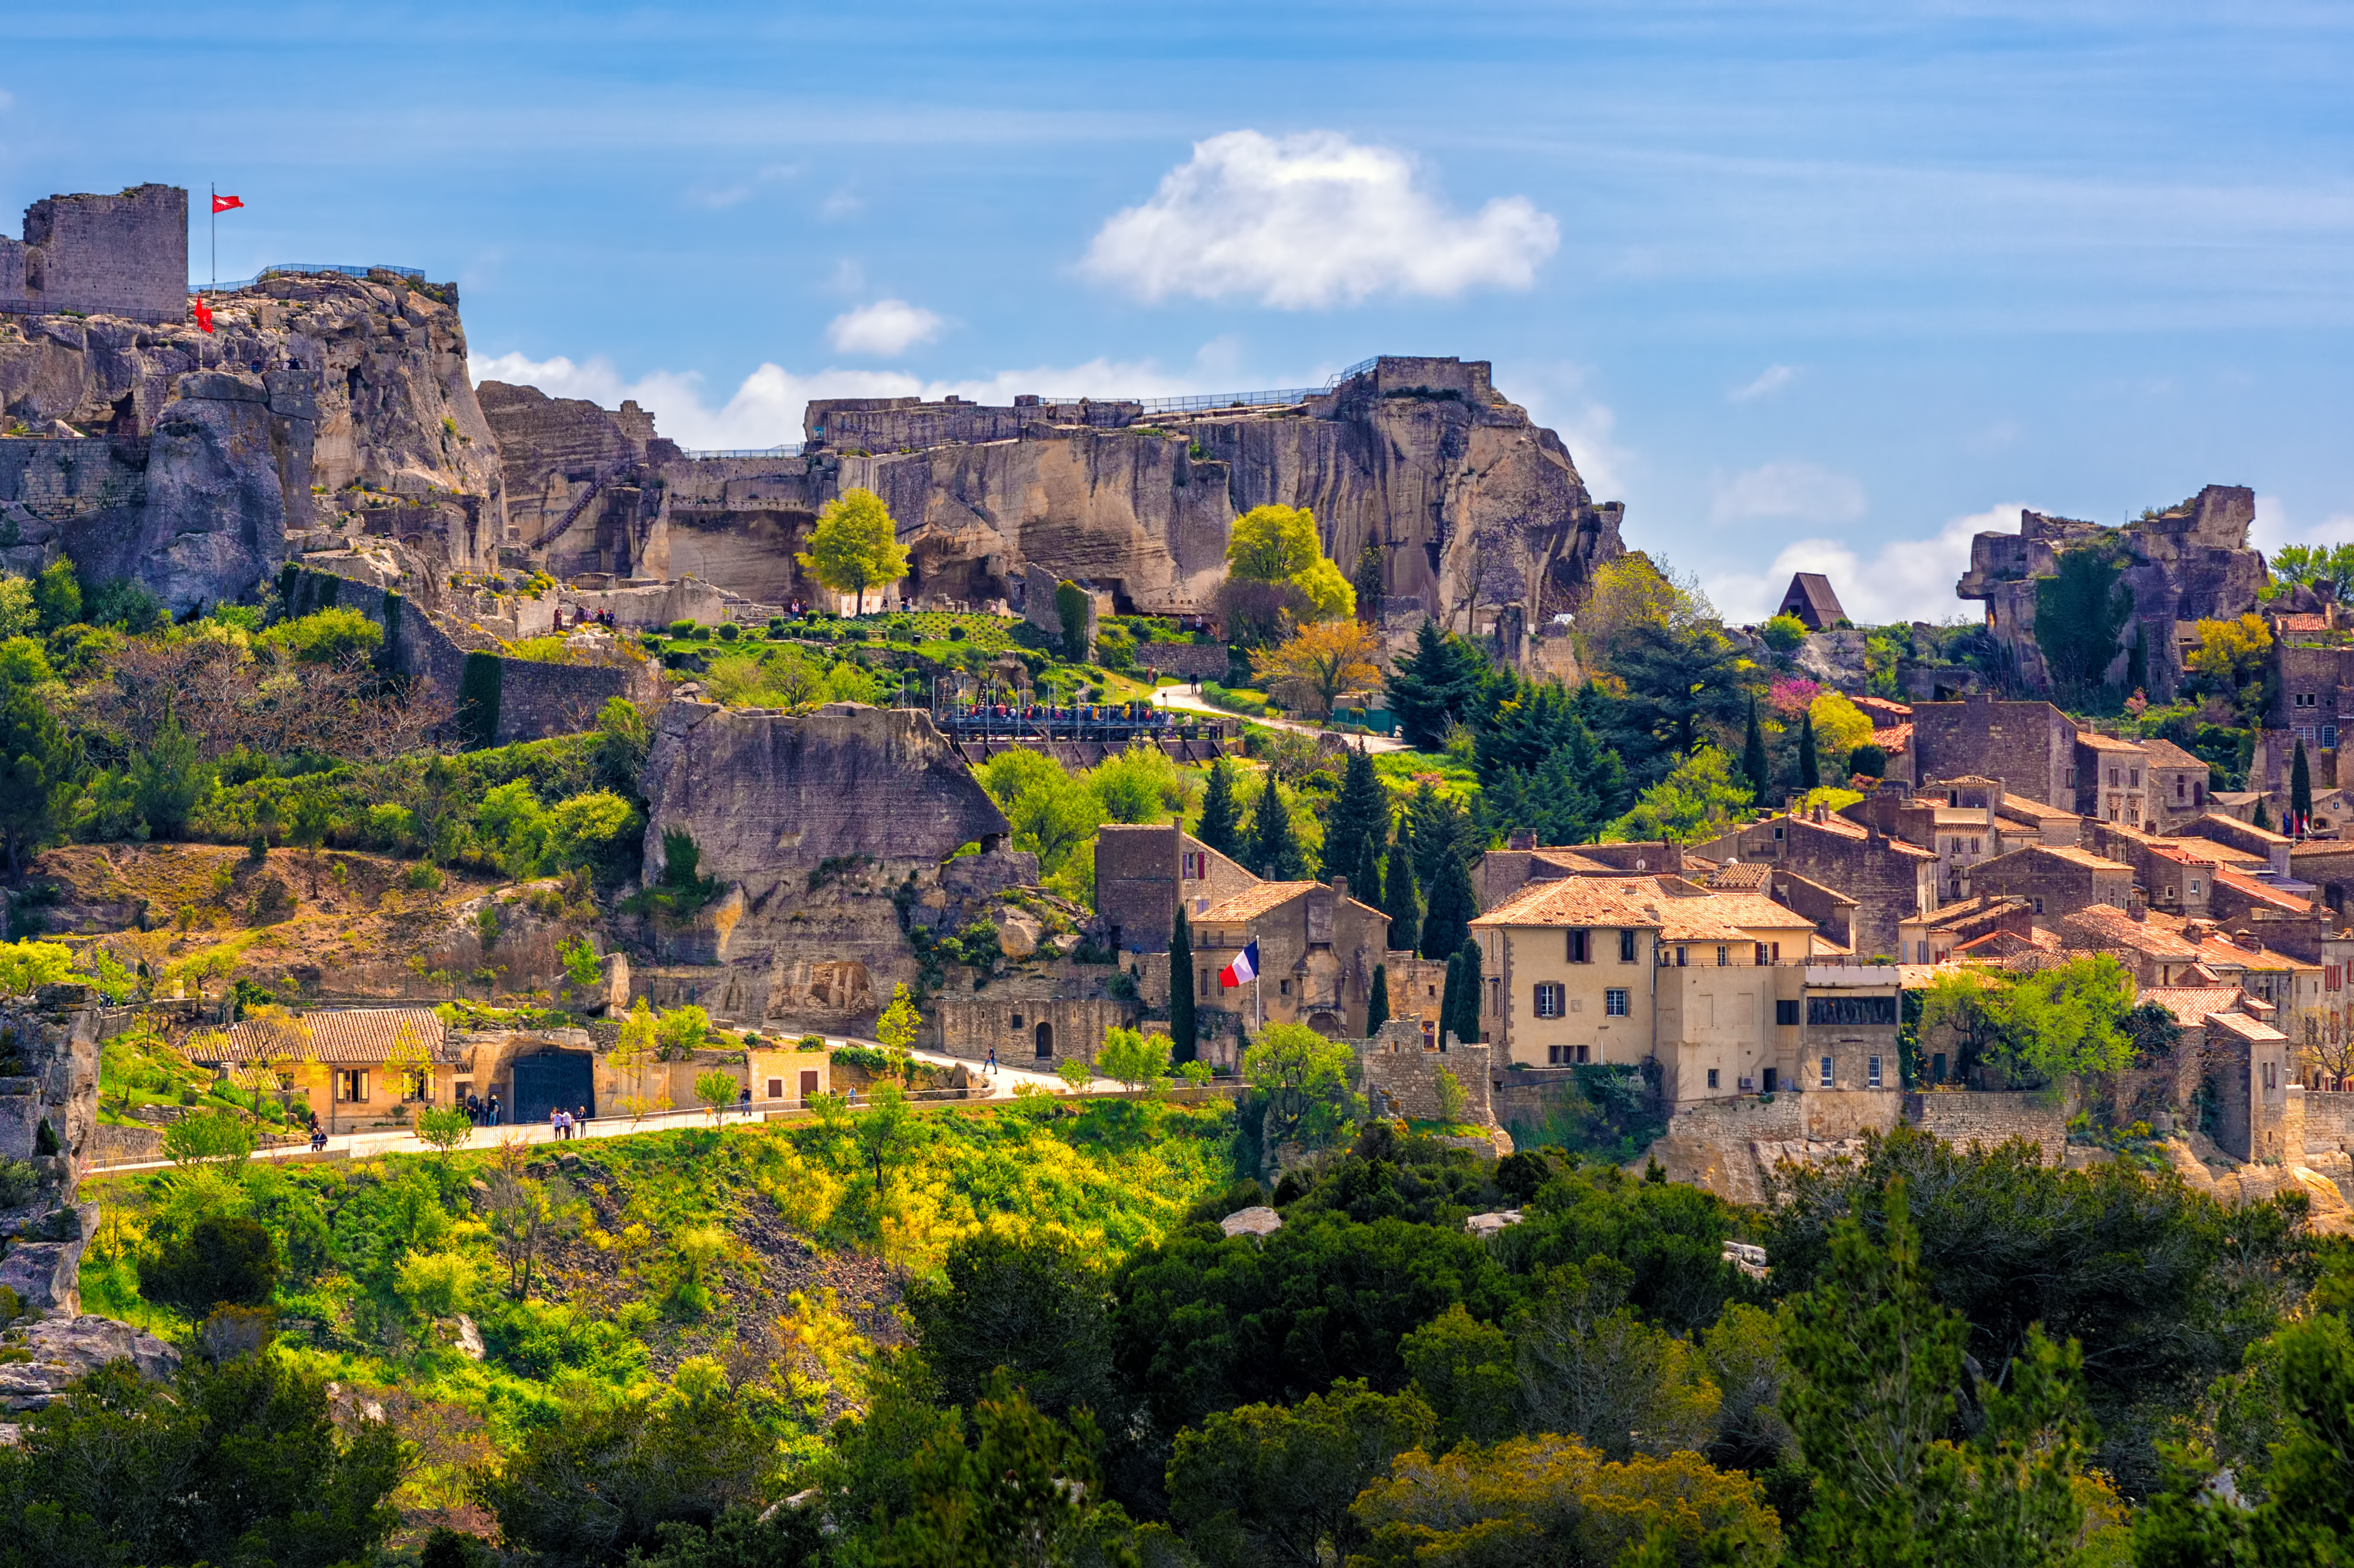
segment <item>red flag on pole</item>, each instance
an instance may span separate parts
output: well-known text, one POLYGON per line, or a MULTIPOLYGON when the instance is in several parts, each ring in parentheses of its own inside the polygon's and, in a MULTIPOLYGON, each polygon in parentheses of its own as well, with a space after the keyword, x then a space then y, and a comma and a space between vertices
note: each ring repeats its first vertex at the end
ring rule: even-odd
POLYGON ((239 196, 215 195, 212 199, 212 209, 215 214, 231 209, 243 207, 244 204, 239 196))
POLYGON ((196 299, 194 307, 195 320, 205 334, 213 334, 215 330, 213 314, 207 303, 202 297, 196 299))

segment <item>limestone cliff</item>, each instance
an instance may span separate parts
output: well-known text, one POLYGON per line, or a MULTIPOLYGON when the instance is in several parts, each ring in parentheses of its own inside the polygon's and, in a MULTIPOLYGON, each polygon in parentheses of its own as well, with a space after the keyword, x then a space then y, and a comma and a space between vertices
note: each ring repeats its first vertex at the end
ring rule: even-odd
POLYGON ((2202 619, 2234 617, 2254 609, 2267 574, 2264 556, 2248 544, 2255 498, 2246 487, 2209 485, 2188 502, 2117 528, 2023 511, 2019 534, 1981 533, 1974 538, 1970 566, 1956 586, 1958 598, 1986 601, 1988 628, 2012 661, 2024 687, 2040 693, 2052 688, 2052 672, 2034 632, 2039 581, 2057 576, 2062 554, 2081 549, 2097 549, 2123 566, 2120 581, 2132 599, 2132 612, 2107 675, 2122 680, 2131 646, 2137 638, 2145 652, 2150 699, 2169 701, 2185 673, 2180 655, 2187 641, 2195 646, 2194 622, 2202 619))
POLYGON ((97 577, 130 577, 182 611, 249 591, 287 558, 289 536, 326 525, 405 538, 463 570, 493 567, 506 524, 496 447, 467 377, 465 336, 449 290, 420 288, 387 272, 366 279, 324 273, 273 274, 216 301, 214 334, 189 323, 145 323, 124 317, 60 313, 0 319, 0 561, 22 572, 64 553, 97 577))
POLYGON ((819 597, 792 562, 823 503, 854 485, 874 489, 889 503, 914 559, 902 593, 918 600, 1021 602, 1027 568, 1088 580, 1122 609, 1180 611, 1207 609, 1234 517, 1267 502, 1309 507, 1318 516, 1327 553, 1350 572, 1367 545, 1381 554, 1384 616, 1409 632, 1425 613, 1493 638, 1507 657, 1527 658, 1530 634, 1553 613, 1575 607, 1596 567, 1620 553, 1618 505, 1593 503, 1562 441, 1494 391, 1485 362, 1386 356, 1328 390, 1261 406, 1151 409, 1134 402, 1047 403, 1029 397, 1008 408, 904 398, 812 401, 803 450, 692 459, 660 440, 633 405, 618 413, 487 382, 480 393, 500 445, 519 540, 540 549, 556 573, 697 578, 763 603, 819 597))
MULTIPOLYGON (((649 882, 663 871, 664 833, 684 828, 698 845, 698 873, 726 885, 722 895, 689 932, 655 931, 656 945, 727 971, 710 997, 729 1017, 845 1028, 871 1020, 898 981, 916 982, 919 966, 904 933, 908 916, 928 900, 935 907, 977 885, 968 856, 944 886, 941 863, 968 842, 994 847, 1008 823, 924 713, 837 704, 808 716, 675 701, 663 709, 640 785, 649 807, 644 861, 649 882)), ((1034 859, 995 852, 982 860, 1011 863, 1000 883, 1034 881, 1034 859)))

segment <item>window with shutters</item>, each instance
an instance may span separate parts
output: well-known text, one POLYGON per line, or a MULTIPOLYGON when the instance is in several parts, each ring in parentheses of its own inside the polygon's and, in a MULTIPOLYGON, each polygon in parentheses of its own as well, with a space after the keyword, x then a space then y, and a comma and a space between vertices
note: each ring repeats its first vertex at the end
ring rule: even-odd
POLYGON ((1533 988, 1534 1015, 1540 1019, 1558 1019, 1565 1014, 1565 989, 1559 982, 1539 982, 1533 988))
POLYGON ((1566 944, 1565 952, 1566 962, 1584 963, 1589 961, 1589 932, 1582 928, 1572 928, 1565 932, 1566 944))
POLYGON ((1618 934, 1618 958, 1622 963, 1637 962, 1638 953, 1637 932, 1632 929, 1622 929, 1618 934))

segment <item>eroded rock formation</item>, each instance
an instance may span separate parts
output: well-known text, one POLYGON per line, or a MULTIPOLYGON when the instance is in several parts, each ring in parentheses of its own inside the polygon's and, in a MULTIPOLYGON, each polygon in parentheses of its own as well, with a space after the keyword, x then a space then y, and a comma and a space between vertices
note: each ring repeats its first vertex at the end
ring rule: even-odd
POLYGON ((1494 638, 1507 656, 1526 657, 1528 634, 1556 612, 1575 607, 1596 567, 1620 553, 1620 506, 1593 503, 1562 441, 1494 391, 1486 362, 1383 357, 1331 391, 1280 406, 1148 412, 1140 403, 1018 401, 1013 408, 905 398, 812 401, 801 453, 689 458, 658 438, 633 405, 618 413, 489 382, 479 392, 501 449, 518 539, 541 549, 553 572, 701 579, 762 603, 820 597, 792 562, 821 507, 850 486, 871 488, 889 503, 913 558, 907 597, 956 602, 1023 601, 1026 569, 1088 580, 1125 610, 1184 611, 1208 609, 1234 517, 1262 503, 1307 506, 1318 516, 1328 555, 1351 573, 1366 546, 1380 553, 1384 616, 1410 630, 1426 614, 1494 638))
POLYGON ((493 567, 506 524, 496 447, 466 374, 466 339, 450 291, 421 289, 391 273, 366 279, 326 273, 271 275, 216 301, 213 334, 189 323, 144 323, 123 316, 57 314, 0 318, 0 563, 21 573, 66 554, 96 577, 129 577, 180 612, 248 592, 288 558, 289 538, 320 525, 402 538, 463 570, 493 567))
POLYGON ((655 942, 674 956, 722 966, 728 972, 714 996, 732 1017, 845 1028, 871 1020, 899 981, 916 984, 921 971, 906 930, 921 919, 945 924, 963 903, 1036 878, 1035 858, 996 849, 1007 821, 923 712, 836 705, 807 716, 674 701, 662 711, 640 784, 649 806, 644 863, 650 883, 664 869, 664 834, 683 828, 698 846, 698 874, 724 885, 719 896, 684 932, 656 926, 655 942), (959 847, 977 841, 990 853, 948 862, 959 847))
POLYGON ((2196 620, 2233 617, 2253 609, 2267 576, 2264 559, 2248 542, 2255 498, 2247 487, 2208 485, 2190 500, 2119 528, 2023 511, 2019 534, 1981 533, 1974 538, 1970 567, 1956 585, 1957 597, 1986 602, 1988 628, 2014 662, 2021 683, 2032 692, 2052 689, 2052 671, 2034 630, 2040 580, 2057 577, 2063 553, 2095 549, 2123 567, 2119 580, 2132 599, 2132 611, 2107 672, 2109 680, 2123 679, 2133 642, 2140 641, 2152 701, 2170 700, 2184 673, 2182 650, 2196 645, 2196 620))

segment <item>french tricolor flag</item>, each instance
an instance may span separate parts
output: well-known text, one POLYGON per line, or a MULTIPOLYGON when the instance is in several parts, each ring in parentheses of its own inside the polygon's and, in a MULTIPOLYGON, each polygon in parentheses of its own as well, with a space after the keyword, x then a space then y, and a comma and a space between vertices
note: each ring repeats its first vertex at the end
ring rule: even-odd
POLYGON ((1235 988, 1251 981, 1257 975, 1258 953, 1255 938, 1238 957, 1220 972, 1221 988, 1235 988))

